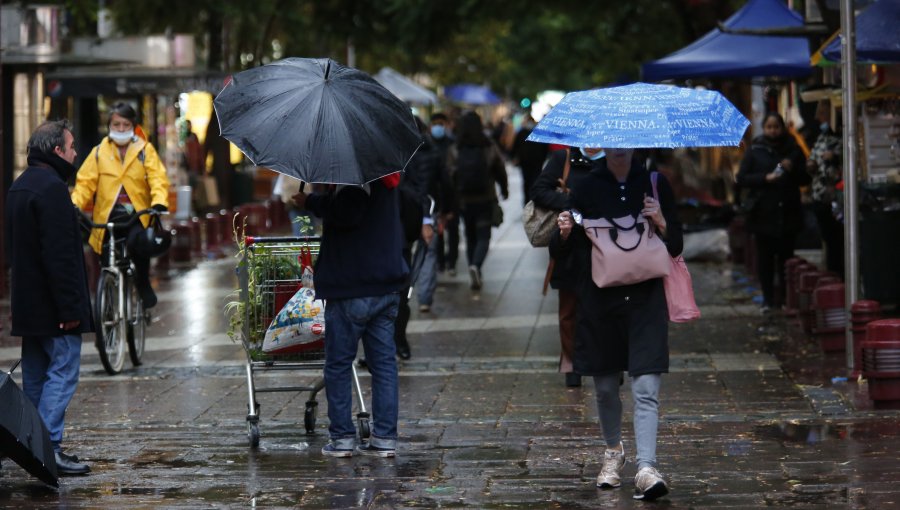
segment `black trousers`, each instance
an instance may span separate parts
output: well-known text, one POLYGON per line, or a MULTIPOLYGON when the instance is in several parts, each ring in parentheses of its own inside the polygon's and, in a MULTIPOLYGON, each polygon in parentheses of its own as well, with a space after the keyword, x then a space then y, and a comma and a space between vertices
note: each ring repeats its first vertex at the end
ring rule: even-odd
MULTIPOLYGON (((146 290, 150 288, 149 272, 150 264, 150 259, 129 251, 129 256, 135 266, 135 283, 139 290, 146 290)), ((117 223, 128 221, 134 215, 126 210, 124 206, 116 204, 113 208, 110 214, 109 221, 117 223)), ((116 231, 116 239, 125 242, 133 237, 143 232, 144 228, 140 221, 136 221, 127 231, 116 231)), ((108 231, 104 236, 103 246, 101 256, 101 264, 105 267, 108 263, 108 231)))
POLYGON ((492 205, 489 201, 485 203, 467 204, 461 212, 464 224, 466 243, 467 261, 470 266, 476 266, 480 270, 485 260, 488 252, 491 236, 491 211, 492 205))
POLYGON ((784 304, 785 288, 784 280, 785 276, 784 265, 785 261, 793 256, 794 250, 795 235, 789 235, 775 236, 763 234, 755 234, 757 254, 757 274, 763 293, 764 305, 772 307, 784 304), (775 280, 777 274, 779 286, 776 294, 775 280))
POLYGON ((815 202, 813 208, 819 228, 820 235, 825 246, 826 266, 829 271, 832 271, 843 277, 844 273, 844 231, 843 224, 838 221, 832 213, 830 204, 815 202))

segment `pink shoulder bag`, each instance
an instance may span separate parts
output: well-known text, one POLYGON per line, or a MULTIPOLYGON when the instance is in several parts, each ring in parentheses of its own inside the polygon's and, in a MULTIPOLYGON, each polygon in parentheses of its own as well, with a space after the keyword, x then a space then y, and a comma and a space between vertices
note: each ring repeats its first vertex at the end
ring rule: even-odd
MULTIPOLYGON (((688 322, 700 318, 700 311, 696 304, 692 284, 692 279, 682 255, 675 257, 668 257, 671 268, 668 275, 663 278, 664 287, 670 321, 677 323, 688 322)), ((651 177, 654 198, 658 201, 657 184, 658 172, 652 172, 651 177)))

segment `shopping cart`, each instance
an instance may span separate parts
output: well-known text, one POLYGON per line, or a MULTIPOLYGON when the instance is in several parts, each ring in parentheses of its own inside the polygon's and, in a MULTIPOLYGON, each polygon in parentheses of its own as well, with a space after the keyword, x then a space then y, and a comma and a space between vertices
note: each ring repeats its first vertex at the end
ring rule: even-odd
MULTIPOLYGON (((254 381, 254 375, 260 372, 306 370, 322 371, 324 367, 324 340, 318 340, 302 346, 300 351, 287 355, 270 355, 261 350, 266 331, 273 319, 301 286, 302 265, 301 260, 305 253, 311 254, 313 261, 318 254, 320 237, 278 237, 256 238, 247 237, 244 250, 237 271, 240 287, 240 305, 237 312, 241 319, 241 341, 247 356, 246 368, 249 400, 247 418, 249 443, 252 448, 258 447, 260 438, 259 425, 259 415, 260 405, 256 398, 258 393, 279 392, 310 392, 305 405, 304 424, 307 435, 315 433, 317 405, 316 396, 324 387, 324 379, 320 376, 309 386, 272 386, 258 387, 254 381)), ((355 366, 353 366, 353 379, 359 402, 357 417, 360 437, 364 439, 370 436, 370 416, 366 409, 355 366)))

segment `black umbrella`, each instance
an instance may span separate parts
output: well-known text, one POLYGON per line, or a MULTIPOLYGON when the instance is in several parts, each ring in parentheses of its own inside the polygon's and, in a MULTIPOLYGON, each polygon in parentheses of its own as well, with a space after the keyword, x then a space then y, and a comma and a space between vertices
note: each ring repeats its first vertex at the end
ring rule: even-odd
POLYGON ((235 74, 214 100, 222 135, 237 146, 253 163, 311 183, 362 184, 402 170, 422 141, 409 107, 366 73, 337 63, 330 59, 289 58, 235 74))
POLYGON ((18 361, 9 372, 0 373, 0 452, 18 464, 27 471, 47 484, 58 487, 58 477, 54 451, 50 440, 49 433, 35 407, 11 378, 11 372, 17 367, 18 361))

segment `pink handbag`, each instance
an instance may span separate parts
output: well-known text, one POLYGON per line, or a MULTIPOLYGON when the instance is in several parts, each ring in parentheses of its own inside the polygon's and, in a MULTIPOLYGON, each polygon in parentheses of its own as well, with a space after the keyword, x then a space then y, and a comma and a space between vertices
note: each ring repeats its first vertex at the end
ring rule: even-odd
POLYGON ((592 279, 599 288, 627 285, 665 276, 670 273, 671 259, 664 244, 644 217, 627 217, 612 219, 584 219, 581 224, 592 243, 591 262, 592 279))
MULTIPOLYGON (((701 314, 696 304, 692 284, 692 279, 682 255, 675 257, 669 257, 671 268, 669 274, 663 278, 664 287, 670 321, 677 323, 689 322, 700 318, 701 314)), ((652 172, 651 177, 654 198, 658 201, 657 184, 658 172, 652 172)))

